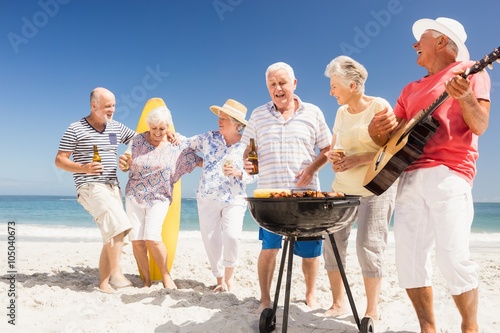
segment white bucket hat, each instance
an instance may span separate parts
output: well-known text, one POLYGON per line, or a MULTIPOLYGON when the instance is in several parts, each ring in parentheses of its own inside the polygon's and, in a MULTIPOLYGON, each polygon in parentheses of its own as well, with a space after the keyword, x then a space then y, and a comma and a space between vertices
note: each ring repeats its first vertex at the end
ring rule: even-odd
POLYGON ((247 108, 242 104, 237 101, 232 99, 228 99, 222 107, 218 106, 210 106, 210 110, 218 116, 220 115, 220 112, 224 112, 230 116, 246 126, 247 122, 245 118, 247 112, 247 108))
POLYGON ((417 41, 420 40, 421 35, 427 30, 435 30, 449 37, 458 47, 458 53, 456 59, 458 61, 467 61, 470 59, 469 52, 465 44, 467 37, 465 30, 462 24, 453 19, 442 17, 440 17, 435 20, 425 18, 416 21, 413 25, 412 30, 413 34, 417 41))

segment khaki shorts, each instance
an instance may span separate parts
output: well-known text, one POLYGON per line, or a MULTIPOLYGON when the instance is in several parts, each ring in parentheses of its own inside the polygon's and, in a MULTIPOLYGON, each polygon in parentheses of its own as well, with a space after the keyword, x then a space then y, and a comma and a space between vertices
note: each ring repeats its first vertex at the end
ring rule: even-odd
POLYGON ((128 234, 132 227, 123 207, 123 203, 119 186, 115 185, 99 183, 89 183, 81 186, 77 191, 77 200, 89 213, 94 219, 101 233, 104 244, 111 242, 113 238, 123 232, 125 232, 124 244, 128 243, 128 234))

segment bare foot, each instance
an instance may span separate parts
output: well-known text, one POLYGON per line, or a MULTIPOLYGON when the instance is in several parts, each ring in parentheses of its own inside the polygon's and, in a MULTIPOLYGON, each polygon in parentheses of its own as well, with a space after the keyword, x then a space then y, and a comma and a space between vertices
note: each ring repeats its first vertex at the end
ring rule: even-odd
POLYGON ((380 319, 378 315, 379 314, 373 313, 367 313, 366 312, 365 317, 369 317, 375 322, 376 322, 380 319))
POLYGON ((100 285, 100 287, 96 289, 99 290, 101 292, 108 294, 115 294, 116 292, 115 290, 108 286, 103 286, 101 287, 100 285))
POLYGON ((215 292, 224 292, 228 290, 228 288, 226 284, 224 283, 222 284, 220 284, 216 285, 214 289, 212 290, 215 292))
POLYGON ((308 298, 306 296, 306 305, 313 310, 319 308, 319 305, 316 299, 316 297, 312 297, 308 298))
POLYGON ((260 305, 259 306, 255 312, 257 313, 261 313, 264 309, 268 308, 272 308, 272 303, 269 299, 269 301, 261 301, 260 305))
POLYGON ((143 288, 147 288, 151 287, 151 282, 149 281, 143 281, 142 289, 143 288))
POLYGON ((177 289, 177 287, 175 283, 172 279, 170 275, 166 275, 168 276, 164 279, 163 284, 164 288, 173 289, 177 289))
POLYGON ((344 306, 342 306, 340 307, 335 305, 333 306, 325 312, 323 314, 324 317, 337 317, 343 315, 347 313, 347 311, 344 306))
POLYGON ((128 280, 125 276, 121 275, 123 276, 114 277, 109 279, 109 283, 113 288, 118 289, 122 288, 129 287, 133 286, 132 282, 128 280))

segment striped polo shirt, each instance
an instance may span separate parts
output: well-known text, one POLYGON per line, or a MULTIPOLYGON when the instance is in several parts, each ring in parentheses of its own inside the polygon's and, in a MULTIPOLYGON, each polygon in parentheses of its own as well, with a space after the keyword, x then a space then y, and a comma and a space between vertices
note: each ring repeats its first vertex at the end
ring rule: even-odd
MULTIPOLYGON (((257 146, 259 162, 259 171, 257 189, 276 188, 296 188, 296 175, 299 171, 304 169, 316 159, 319 151, 330 145, 332 137, 331 131, 326 123, 324 115, 320 108, 312 104, 302 102, 296 94, 293 98, 298 101, 299 107, 297 111, 285 121, 281 114, 275 107, 272 101, 254 109, 245 128, 241 141, 248 146, 250 138, 254 138, 257 146)), ((316 173, 307 188, 320 190, 318 173, 316 173)))
POLYGON ((83 173, 73 173, 76 190, 85 183, 103 183, 118 184, 118 180, 116 175, 117 163, 117 148, 120 143, 127 144, 136 133, 135 131, 116 121, 112 120, 108 122, 104 130, 100 132, 95 129, 89 124, 85 118, 82 119, 69 125, 62 137, 59 144, 59 150, 72 153, 73 162, 84 164, 92 162, 93 154, 93 145, 97 145, 103 166, 104 170, 101 175, 90 175, 83 173))

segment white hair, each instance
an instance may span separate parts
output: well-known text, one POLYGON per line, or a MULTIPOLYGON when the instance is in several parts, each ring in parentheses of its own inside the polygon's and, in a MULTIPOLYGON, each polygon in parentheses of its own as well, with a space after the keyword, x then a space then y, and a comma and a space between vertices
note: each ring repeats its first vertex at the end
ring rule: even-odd
POLYGON ((365 87, 365 83, 368 77, 368 73, 364 66, 359 63, 353 59, 347 56, 338 56, 331 61, 327 66, 325 70, 325 76, 329 78, 335 77, 339 79, 345 87, 349 87, 351 82, 356 82, 356 91, 360 93, 364 93, 365 87))
MULTIPOLYGON (((446 48, 450 51, 456 56, 457 56, 459 51, 458 48, 458 47, 454 41, 448 36, 448 42, 446 46, 446 48)), ((429 29, 430 32, 431 30, 431 35, 433 38, 437 38, 441 36, 446 36, 446 35, 436 30, 429 29)))
POLYGON ((293 69, 291 66, 283 62, 276 62, 268 67, 265 74, 266 80, 267 83, 268 76, 270 73, 278 70, 282 69, 286 71, 289 77, 292 81, 295 80, 295 77, 293 69))
POLYGON ((150 125, 154 125, 158 124, 162 122, 166 124, 170 127, 173 123, 171 114, 169 109, 165 106, 159 106, 152 110, 148 115, 146 119, 147 124, 150 125))

